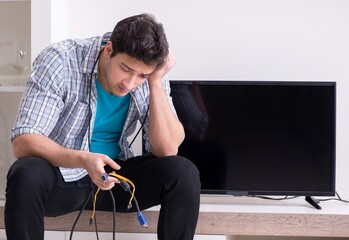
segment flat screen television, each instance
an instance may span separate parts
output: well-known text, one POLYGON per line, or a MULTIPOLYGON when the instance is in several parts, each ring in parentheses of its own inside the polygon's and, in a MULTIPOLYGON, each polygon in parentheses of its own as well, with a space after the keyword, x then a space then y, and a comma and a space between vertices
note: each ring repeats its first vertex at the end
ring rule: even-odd
POLYGON ((202 188, 202 193, 213 194, 250 195, 307 196, 335 196, 336 114, 336 83, 331 81, 200 81, 171 80, 171 95, 179 118, 185 129, 186 137, 179 149, 179 155, 186 157, 195 163, 200 172, 202 188))

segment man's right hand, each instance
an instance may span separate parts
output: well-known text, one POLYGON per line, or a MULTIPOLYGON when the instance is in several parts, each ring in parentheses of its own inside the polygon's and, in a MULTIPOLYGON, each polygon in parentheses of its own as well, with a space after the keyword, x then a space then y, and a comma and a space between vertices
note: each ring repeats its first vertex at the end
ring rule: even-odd
POLYGON ((120 184, 119 180, 113 177, 108 178, 108 182, 104 182, 102 176, 105 171, 104 166, 109 165, 112 169, 116 170, 120 170, 120 166, 114 161, 106 155, 102 154, 94 153, 89 153, 91 152, 87 153, 87 157, 83 160, 83 166, 87 171, 93 182, 95 184, 102 190, 109 190, 114 187, 115 184, 120 184))

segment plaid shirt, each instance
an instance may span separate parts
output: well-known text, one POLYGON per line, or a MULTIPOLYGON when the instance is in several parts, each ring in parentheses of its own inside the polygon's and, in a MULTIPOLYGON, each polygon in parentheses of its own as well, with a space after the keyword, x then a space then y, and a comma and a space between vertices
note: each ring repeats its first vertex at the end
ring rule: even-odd
MULTIPOLYGON (((33 69, 26 84, 26 87, 21 100, 18 113, 11 134, 11 140, 20 134, 41 134, 67 148, 89 151, 89 127, 92 134, 96 114, 97 98, 97 93, 95 81, 98 73, 98 61, 92 73, 92 70, 101 48, 102 40, 109 39, 110 33, 103 36, 80 40, 68 40, 50 45, 39 54, 33 64, 33 69), (91 95, 89 100, 90 91, 91 95)), ((142 122, 146 115, 150 93, 148 81, 146 81, 131 92, 131 101, 126 121, 119 142, 121 150, 119 158, 125 160, 135 155, 133 150, 129 146, 127 138, 135 131, 138 120, 142 122)), ((85 169, 59 168, 66 182, 78 180, 88 174, 85 169)), ((143 127, 144 133, 143 137, 146 151, 151 152, 148 134, 149 118, 147 118, 143 127)), ((163 86, 173 111, 175 112, 170 95, 170 88, 168 80, 164 77, 163 86)))

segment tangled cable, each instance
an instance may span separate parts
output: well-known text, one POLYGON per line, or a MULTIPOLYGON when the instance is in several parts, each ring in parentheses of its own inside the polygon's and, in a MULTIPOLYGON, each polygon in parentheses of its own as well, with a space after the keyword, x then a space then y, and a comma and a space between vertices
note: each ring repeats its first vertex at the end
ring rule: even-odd
MULTIPOLYGON (((122 190, 129 192, 131 197, 130 198, 127 208, 129 211, 132 207, 132 201, 133 201, 136 207, 137 211, 137 217, 140 224, 144 227, 148 227, 148 224, 146 219, 142 213, 140 209, 137 201, 135 195, 135 190, 136 188, 133 182, 127 178, 117 174, 114 171, 110 173, 106 176, 116 177, 120 182, 120 186, 124 189, 122 190), (131 191, 131 187, 132 185, 132 189, 131 191)), ((97 240, 99 239, 97 227, 96 216, 95 217, 96 211, 96 205, 98 193, 100 192, 100 188, 99 187, 94 195, 93 204, 93 208, 90 220, 90 224, 95 223, 96 234, 97 240)), ((70 240, 72 240, 73 233, 76 225, 80 217, 82 212, 85 208, 87 204, 87 203, 93 194, 95 187, 95 185, 92 189, 91 193, 85 202, 76 219, 72 227, 72 229, 70 235, 70 240)), ((114 196, 111 190, 109 190, 113 205, 113 240, 115 240, 115 217, 116 209, 114 196)))

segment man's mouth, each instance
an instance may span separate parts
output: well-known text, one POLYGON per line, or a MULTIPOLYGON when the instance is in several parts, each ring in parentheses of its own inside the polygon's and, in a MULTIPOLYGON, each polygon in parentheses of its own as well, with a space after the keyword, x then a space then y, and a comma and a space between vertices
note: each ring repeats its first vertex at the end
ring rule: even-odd
POLYGON ((118 86, 121 93, 127 93, 130 91, 128 89, 122 86, 118 86))

